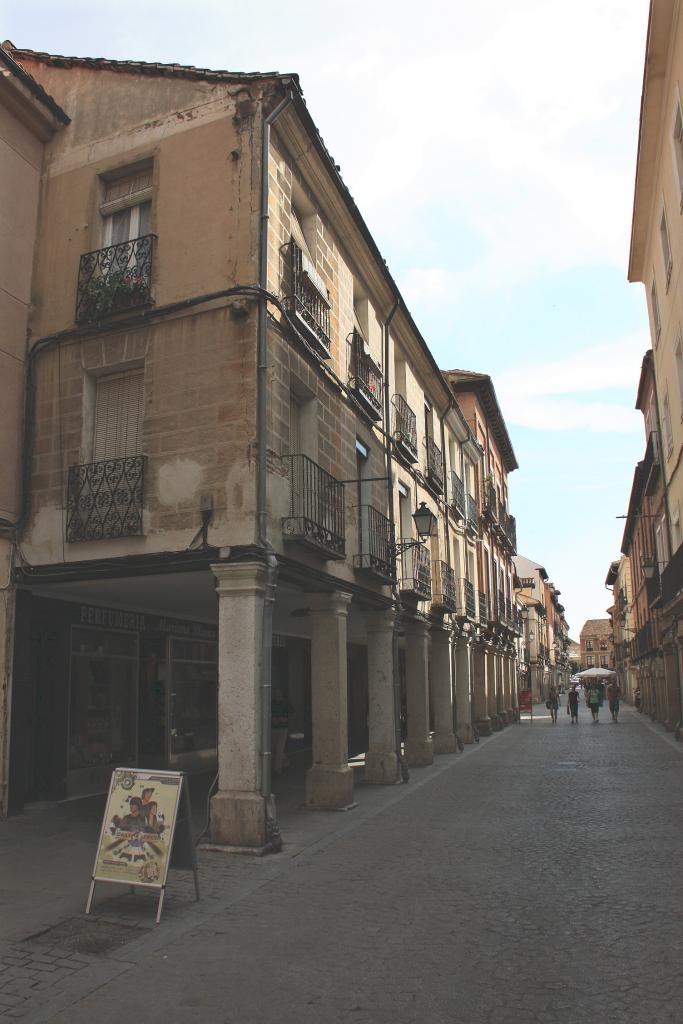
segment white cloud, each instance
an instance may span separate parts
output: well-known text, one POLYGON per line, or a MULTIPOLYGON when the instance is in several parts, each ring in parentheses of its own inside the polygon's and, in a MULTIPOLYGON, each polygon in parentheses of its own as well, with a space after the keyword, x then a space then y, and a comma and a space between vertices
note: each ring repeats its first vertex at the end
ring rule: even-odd
POLYGON ((642 430, 642 415, 634 409, 635 395, 640 365, 645 349, 642 337, 634 334, 608 344, 601 344, 551 360, 518 365, 496 376, 495 386, 506 419, 509 423, 545 431, 585 430, 603 433, 621 433, 642 430), (581 397, 595 392, 601 395, 617 392, 619 401, 591 400, 581 397), (626 406, 622 397, 624 390, 630 391, 632 396, 626 406))

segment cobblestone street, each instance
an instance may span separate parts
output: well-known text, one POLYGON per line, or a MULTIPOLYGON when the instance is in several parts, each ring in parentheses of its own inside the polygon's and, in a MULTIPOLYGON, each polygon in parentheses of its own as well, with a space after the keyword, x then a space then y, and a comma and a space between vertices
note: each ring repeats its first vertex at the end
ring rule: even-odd
MULTIPOLYGON (((683 748, 628 708, 614 725, 605 706, 596 726, 583 706, 578 727, 571 726, 563 706, 555 728, 543 708, 535 721, 510 728, 462 754, 442 757, 436 767, 414 771, 410 785, 390 790, 373 788, 354 813, 313 817, 332 826, 271 858, 202 859, 203 903, 171 898, 161 927, 153 929, 149 903, 128 895, 98 902, 95 912, 108 941, 81 954, 57 933, 24 941, 17 934, 1 949, 0 996, 2 1020, 114 1023, 135 1009, 148 1021, 305 1022, 335 1021, 368 1024, 463 1021, 467 1024, 592 1024, 596 1022, 680 1022, 682 1015, 679 985, 683 938, 680 922, 683 869, 681 842, 683 748)), ((3 885, 11 881, 12 842, 21 832, 4 822, 3 885)), ((69 917, 77 932, 83 921, 77 904, 69 917)), ((87 890, 87 877, 77 877, 79 896, 87 890)), ((31 913, 31 892, 26 892, 27 921, 31 913)))

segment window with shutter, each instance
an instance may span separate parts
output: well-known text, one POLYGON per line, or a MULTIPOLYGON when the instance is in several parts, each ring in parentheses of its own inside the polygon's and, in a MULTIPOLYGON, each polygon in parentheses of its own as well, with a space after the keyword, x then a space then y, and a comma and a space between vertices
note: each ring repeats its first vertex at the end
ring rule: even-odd
POLYGON ((93 451, 93 461, 130 457, 142 454, 143 386, 144 377, 143 370, 139 369, 100 378, 96 385, 95 420, 93 451))
POLYGON ((151 166, 141 171, 106 183, 104 200, 101 206, 104 228, 104 241, 106 245, 114 245, 149 234, 151 223, 152 171, 151 166))

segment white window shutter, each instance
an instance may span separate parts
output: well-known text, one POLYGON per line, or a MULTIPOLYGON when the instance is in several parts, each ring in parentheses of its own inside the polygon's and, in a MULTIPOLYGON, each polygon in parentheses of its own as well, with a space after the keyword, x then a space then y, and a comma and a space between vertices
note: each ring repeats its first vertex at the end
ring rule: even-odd
POLYGON ((143 371, 139 370, 117 374, 102 378, 97 381, 96 392, 95 425, 93 453, 93 461, 137 456, 142 453, 143 383, 143 371))

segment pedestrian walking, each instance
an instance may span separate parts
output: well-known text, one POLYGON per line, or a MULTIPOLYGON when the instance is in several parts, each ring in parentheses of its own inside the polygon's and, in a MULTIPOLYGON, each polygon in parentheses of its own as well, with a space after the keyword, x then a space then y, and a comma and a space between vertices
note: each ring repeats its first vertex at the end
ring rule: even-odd
POLYGON ((568 694, 567 712, 571 714, 571 724, 578 724, 579 693, 575 684, 573 684, 568 694))
POLYGON ((559 702, 557 689, 554 684, 551 684, 549 689, 548 698, 546 701, 546 706, 550 711, 553 724, 557 724, 557 714, 559 702))
POLYGON ((614 722, 618 722, 618 718, 620 703, 621 691, 618 681, 614 680, 609 683, 607 687, 607 694, 609 707, 612 719, 614 722))
POLYGON ((599 723, 599 710, 601 699, 600 689, 597 683, 590 685, 587 695, 587 703, 591 712, 593 723, 599 723))

